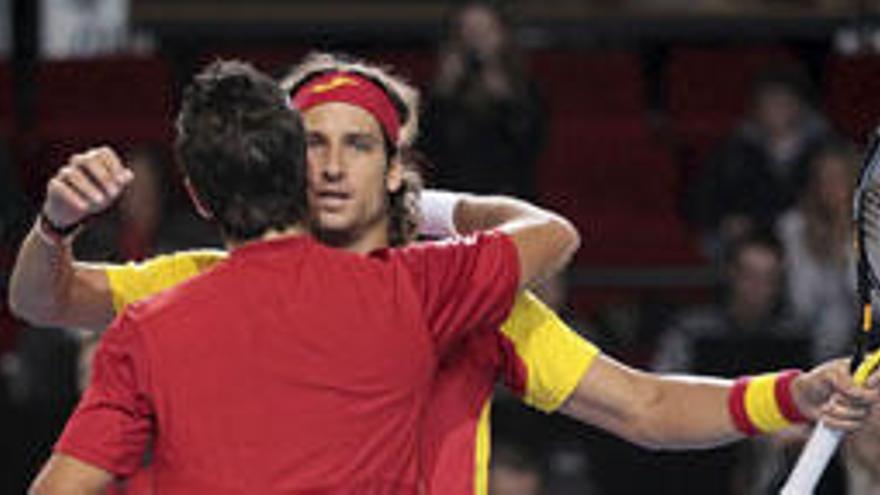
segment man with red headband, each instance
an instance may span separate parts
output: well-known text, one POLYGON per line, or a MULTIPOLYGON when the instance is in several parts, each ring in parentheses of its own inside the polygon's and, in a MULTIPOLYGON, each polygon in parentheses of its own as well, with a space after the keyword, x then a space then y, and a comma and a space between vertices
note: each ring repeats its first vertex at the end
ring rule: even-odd
MULTIPOLYGON (((217 224, 232 254, 206 273, 148 301, 128 307, 107 330, 96 353, 92 379, 33 489, 36 494, 99 493, 116 476, 127 477, 138 468, 146 448, 152 443, 156 492, 189 494, 288 493, 343 494, 423 494, 419 451, 422 416, 438 364, 468 331, 498 327, 509 311, 518 287, 547 272, 573 252, 579 238, 568 222, 554 214, 511 200, 499 215, 499 228, 455 242, 425 244, 359 256, 317 243, 306 228, 307 205, 304 131, 300 120, 275 82, 246 64, 217 62, 200 73, 186 92, 178 120, 177 150, 195 206, 217 224)), ((70 223, 51 206, 41 218, 37 234, 58 248, 70 223)), ((104 149, 73 158, 88 170, 109 174, 122 168, 112 151, 104 149)), ((66 173, 65 189, 89 196, 101 193, 93 179, 66 173)), ((347 206, 336 197, 326 206, 334 215, 347 206)), ((386 188, 398 190, 400 178, 387 175, 386 188)), ((364 152, 373 145, 367 140, 357 144, 364 152)))
MULTIPOLYGON (((488 330, 470 336, 442 362, 433 386, 422 450, 432 494, 485 493, 488 452, 488 411, 495 381, 500 377, 527 403, 546 411, 560 410, 585 422, 596 424, 637 442, 668 448, 717 444, 741 437, 751 422, 743 413, 745 382, 734 389, 729 382, 657 377, 621 366, 571 331, 536 299, 523 294, 500 332, 488 330), (681 408, 696 404, 695 412, 681 408)), ((309 201, 314 232, 327 244, 360 253, 410 241, 414 235, 416 181, 407 168, 407 148, 415 138, 415 91, 376 68, 319 55, 300 65, 285 84, 304 117, 308 143, 309 201), (390 191, 386 182, 399 174, 404 178, 400 189, 390 191)), ((73 286, 74 297, 43 298, 51 311, 64 315, 52 324, 76 322, 97 327, 126 305, 191 277, 223 255, 216 252, 181 253, 126 267, 100 266, 68 263, 54 265, 63 275, 44 274, 42 280, 29 268, 12 293, 51 294, 62 285, 62 294, 73 286), (79 306, 57 303, 78 300, 79 306), (70 286, 51 281, 72 280, 70 286)), ((422 232, 444 235, 491 226, 505 206, 503 200, 430 192, 421 199, 425 212, 422 232)), ((794 396, 805 414, 813 418, 834 389, 853 392, 841 363, 799 376, 793 396, 786 395, 797 374, 788 373, 760 384, 779 383, 780 401, 792 420, 800 418, 789 404, 794 396)), ((862 406, 835 403, 828 418, 840 427, 853 428, 862 406)), ((104 208, 113 198, 105 197, 95 208, 104 208)), ((27 314, 40 317, 33 307, 27 314)))

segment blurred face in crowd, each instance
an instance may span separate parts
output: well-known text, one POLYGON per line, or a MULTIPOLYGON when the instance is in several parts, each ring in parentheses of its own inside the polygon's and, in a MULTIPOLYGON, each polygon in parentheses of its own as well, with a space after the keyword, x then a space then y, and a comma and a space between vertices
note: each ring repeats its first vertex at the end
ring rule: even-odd
POLYGON ((496 13, 486 6, 480 5, 472 5, 467 7, 460 13, 459 22, 460 37, 463 43, 483 59, 489 58, 500 52, 504 42, 504 28, 496 13))
POLYGON ((381 126, 370 113, 357 106, 339 102, 330 102, 313 107, 302 114, 306 132, 308 172, 308 197, 309 207, 316 230, 329 242, 338 246, 347 246, 353 242, 366 243, 364 250, 387 246, 388 219, 387 208, 389 193, 397 191, 402 186, 402 167, 395 161, 389 161, 381 126))
POLYGON ((848 161, 848 157, 838 154, 828 154, 818 156, 814 165, 815 169, 811 181, 811 187, 817 196, 819 203, 832 210, 843 209, 849 210, 850 206, 853 177, 853 165, 848 161))
POLYGON ((770 312, 777 302, 781 290, 782 272, 781 261, 776 252, 764 246, 758 245, 750 245, 743 248, 730 270, 730 279, 732 294, 732 303, 742 308, 746 308, 756 316, 761 316, 770 312))
POLYGON ((803 103, 799 96, 789 88, 781 85, 770 85, 761 89, 756 96, 755 106, 756 118, 760 126, 772 134, 783 133, 795 127, 802 115, 803 109, 803 103))

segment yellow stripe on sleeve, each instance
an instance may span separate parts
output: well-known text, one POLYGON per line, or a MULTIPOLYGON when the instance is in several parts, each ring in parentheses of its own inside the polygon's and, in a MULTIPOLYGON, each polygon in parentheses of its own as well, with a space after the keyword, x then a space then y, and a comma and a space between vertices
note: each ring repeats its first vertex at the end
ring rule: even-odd
POLYGON ((113 299, 114 310, 119 313, 128 305, 161 292, 195 276, 226 257, 226 253, 219 250, 192 250, 172 254, 159 256, 140 263, 129 263, 122 265, 104 265, 113 299))
POLYGON ((527 380, 524 401, 531 406, 546 412, 552 412, 559 408, 574 390, 599 353, 599 349, 594 345, 580 336, 566 325, 555 313, 529 292, 523 292, 518 297, 510 316, 503 326, 502 331, 514 344, 515 352, 527 368, 527 380))
POLYGON ((775 372, 752 377, 745 392, 745 404, 748 417, 757 428, 763 432, 778 431, 790 425, 789 421, 783 416, 777 404, 775 393, 775 387, 778 376, 775 372))

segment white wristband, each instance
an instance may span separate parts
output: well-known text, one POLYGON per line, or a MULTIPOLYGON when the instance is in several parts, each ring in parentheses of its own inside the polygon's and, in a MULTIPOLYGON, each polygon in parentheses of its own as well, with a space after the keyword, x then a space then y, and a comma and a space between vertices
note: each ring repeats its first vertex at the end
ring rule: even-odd
POLYGON ((419 203, 422 219, 419 229, 419 234, 435 238, 443 238, 453 236, 457 234, 454 222, 454 214, 457 203, 467 194, 438 190, 423 190, 420 196, 419 203))

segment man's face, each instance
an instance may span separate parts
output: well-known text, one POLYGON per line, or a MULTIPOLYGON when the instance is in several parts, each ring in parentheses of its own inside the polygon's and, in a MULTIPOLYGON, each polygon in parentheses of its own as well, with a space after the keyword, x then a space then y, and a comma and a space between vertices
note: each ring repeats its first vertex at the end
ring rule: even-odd
POLYGON ((756 313, 763 314, 770 311, 774 305, 781 289, 782 277, 782 268, 781 261, 776 253, 769 249, 761 246, 750 246, 743 249, 731 271, 733 298, 745 306, 753 309, 756 313))
POLYGON ((798 124, 803 112, 803 105, 798 95, 787 88, 779 86, 771 86, 761 90, 757 98, 757 118, 761 126, 770 132, 774 133, 787 131, 798 124))
POLYGON ((361 242, 364 238, 380 240, 383 245, 371 245, 370 249, 381 247, 387 243, 388 215, 386 207, 388 194, 401 188, 401 166, 395 162, 389 167, 382 130, 377 120, 368 112, 356 106, 339 102, 330 102, 313 107, 302 114, 307 137, 308 187, 308 200, 313 223, 321 233, 332 239, 341 239, 345 244, 361 242))
POLYGON ((495 13, 485 6, 473 5, 465 9, 460 15, 460 35, 465 44, 484 60, 497 56, 502 47, 504 40, 503 26, 495 13))

